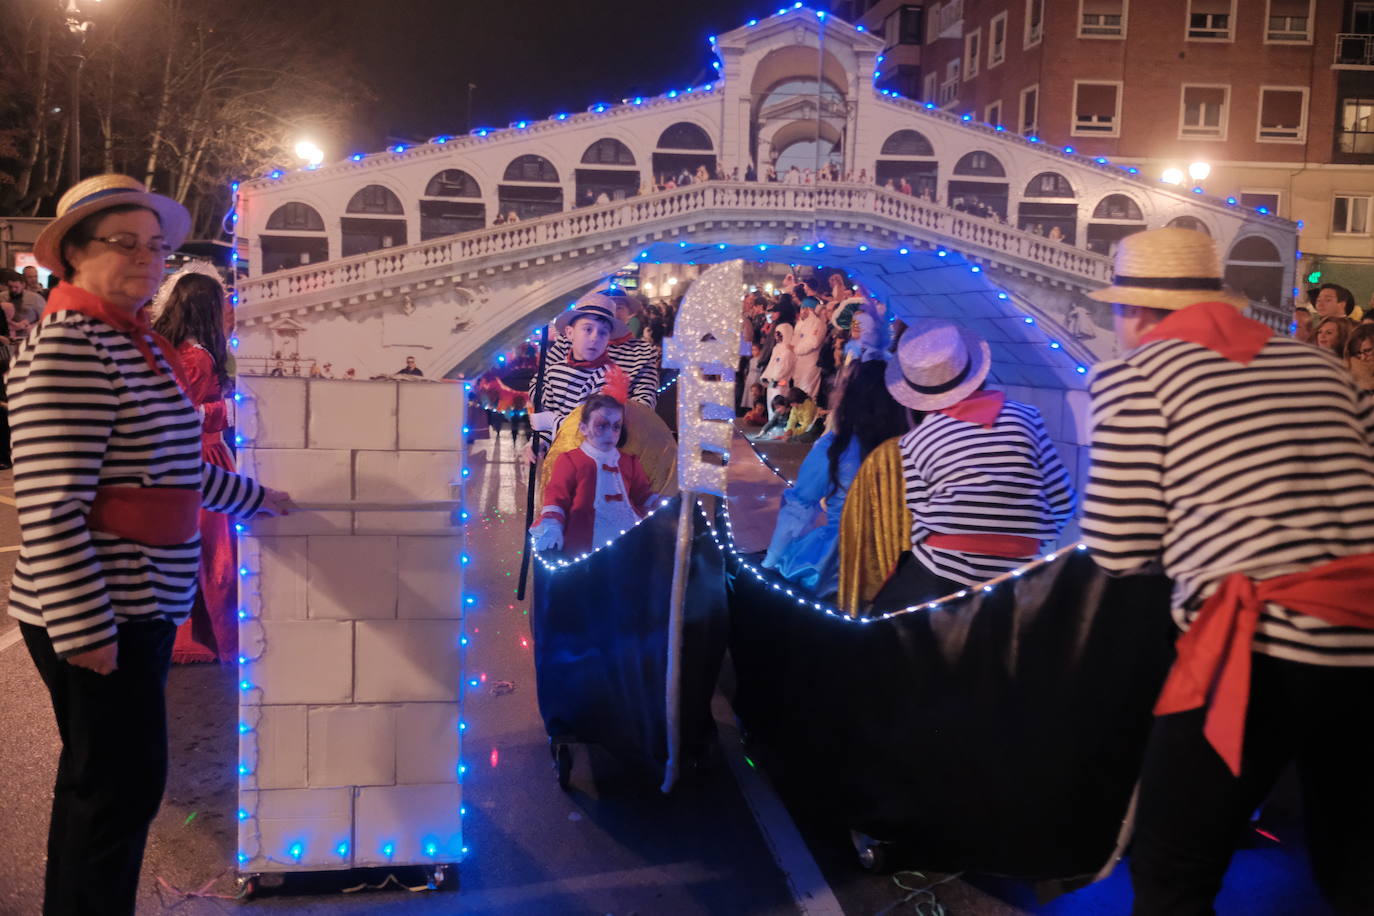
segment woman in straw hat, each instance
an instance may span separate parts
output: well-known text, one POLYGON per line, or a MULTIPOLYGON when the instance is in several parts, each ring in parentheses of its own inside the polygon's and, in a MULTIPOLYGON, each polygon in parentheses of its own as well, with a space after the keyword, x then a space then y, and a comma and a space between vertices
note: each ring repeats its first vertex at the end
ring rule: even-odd
POLYGON ((242 517, 287 512, 289 497, 202 461, 200 418, 179 387, 175 350, 149 327, 143 308, 161 281, 165 254, 185 239, 190 221, 185 208, 124 175, 101 175, 78 183, 59 200, 57 218, 44 229, 34 246, 38 262, 62 277, 9 376, 15 464, 15 488, 22 544, 11 587, 9 613, 19 620, 24 641, 49 691, 62 740, 49 835, 44 913, 132 913, 148 826, 160 804, 167 768, 165 686, 176 626, 186 618, 195 589, 200 547, 198 528, 201 506, 242 517))
MULTIPOLYGON (((906 505, 911 514, 910 549, 915 560, 893 584, 892 597, 901 606, 942 596, 1008 572, 1039 553, 1043 542, 1055 540, 1075 509, 1075 491, 1037 410, 983 387, 991 366, 989 345, 973 331, 945 321, 926 319, 907 327, 886 370, 887 389, 895 400, 925 417, 899 440, 906 505)), ((890 610, 883 596, 874 610, 890 610)))
POLYGON ((1141 776, 1131 865, 1137 914, 1210 914, 1233 850, 1278 776, 1294 760, 1303 789, 1309 850, 1318 884, 1339 913, 1374 913, 1374 833, 1374 786, 1369 777, 1374 739, 1374 478, 1374 396, 1359 390, 1336 355, 1282 335, 1242 314, 1247 299, 1224 290, 1220 260, 1213 241, 1203 233, 1173 227, 1130 235, 1118 247, 1112 285, 1092 297, 1112 304, 1122 357, 1098 365, 1090 385, 1092 461, 1081 526, 1097 564, 1118 575, 1160 567, 1174 581, 1173 616, 1180 629, 1177 661, 1162 690, 1141 776))

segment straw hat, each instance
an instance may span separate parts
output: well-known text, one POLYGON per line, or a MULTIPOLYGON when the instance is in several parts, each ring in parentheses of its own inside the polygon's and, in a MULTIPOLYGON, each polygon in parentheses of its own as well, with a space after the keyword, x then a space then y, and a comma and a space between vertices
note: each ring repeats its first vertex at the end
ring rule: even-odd
POLYGON ((1206 234, 1195 230, 1178 228, 1165 228, 1136 233, 1121 239, 1117 248, 1112 285, 1088 295, 1098 301, 1172 310, 1182 309, 1199 302, 1218 301, 1244 308, 1249 304, 1247 298, 1225 289, 1220 258, 1213 240, 1206 234))
POLYGON ((102 174, 78 182, 61 197, 57 206, 57 217, 44 228, 34 245, 34 254, 39 264, 67 280, 61 257, 61 242, 72 227, 88 216, 110 208, 131 204, 147 208, 158 215, 166 244, 174 249, 184 242, 191 229, 191 217, 181 204, 165 196, 149 192, 145 185, 131 177, 117 174, 102 174))
POLYGON ((628 327, 616 314, 617 304, 625 304, 630 298, 618 290, 604 290, 587 293, 576 302, 572 308, 563 311, 554 319, 554 327, 561 335, 577 318, 589 315, 610 323, 612 340, 628 333, 628 327))
POLYGON ((935 319, 923 319, 909 326, 899 339, 895 358, 888 363, 885 380, 890 394, 900 403, 915 410, 934 411, 957 404, 979 389, 989 372, 991 359, 989 345, 975 332, 948 322, 935 319))

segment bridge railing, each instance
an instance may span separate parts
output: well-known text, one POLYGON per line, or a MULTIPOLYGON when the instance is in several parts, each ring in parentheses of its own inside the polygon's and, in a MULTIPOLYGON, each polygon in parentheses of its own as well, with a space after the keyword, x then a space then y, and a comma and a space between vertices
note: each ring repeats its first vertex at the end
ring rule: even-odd
POLYGON ((1109 280, 1112 269, 1108 258, 989 219, 967 214, 933 201, 905 195, 868 184, 830 183, 810 185, 713 181, 519 222, 252 278, 239 285, 244 304, 260 305, 335 290, 493 257, 531 252, 540 248, 668 221, 678 216, 716 210, 786 215, 845 218, 858 214, 876 216, 988 252, 1038 264, 1097 285, 1109 280))

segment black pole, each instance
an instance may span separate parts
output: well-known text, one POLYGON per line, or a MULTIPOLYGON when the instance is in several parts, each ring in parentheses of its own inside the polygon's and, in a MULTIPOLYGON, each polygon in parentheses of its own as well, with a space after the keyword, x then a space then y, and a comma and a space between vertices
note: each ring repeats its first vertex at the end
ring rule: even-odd
POLYGON ((75 60, 70 84, 69 115, 68 182, 70 187, 80 180, 81 143, 80 132, 80 81, 85 59, 82 46, 74 56, 75 60))
MULTIPOLYGON (((533 458, 530 467, 527 488, 527 498, 524 541, 516 596, 517 600, 524 601, 532 548, 529 542, 528 531, 533 523, 535 507, 537 471, 540 457, 538 453, 538 437, 531 426, 531 446, 533 458)), ((530 416, 542 410, 542 401, 548 345, 548 328, 547 324, 541 329, 540 340, 540 347, 533 401, 530 407, 530 416)))

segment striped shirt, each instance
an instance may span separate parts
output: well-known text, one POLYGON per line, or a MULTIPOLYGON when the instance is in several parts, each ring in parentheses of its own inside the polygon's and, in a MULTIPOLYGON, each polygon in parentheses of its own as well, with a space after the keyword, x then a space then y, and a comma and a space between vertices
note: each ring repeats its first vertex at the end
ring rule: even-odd
MULTIPOLYGON (((630 397, 652 408, 656 406, 660 376, 660 349, 643 339, 630 338, 609 344, 606 353, 630 378, 630 397)), ((547 365, 565 361, 571 349, 571 344, 566 338, 560 337, 550 344, 547 359, 547 365)))
POLYGON ((928 534, 1001 534, 1053 541, 1075 510, 1075 490, 1036 408, 1007 399, 990 428, 932 411, 917 427, 900 438, 906 501, 912 515, 912 551, 922 564, 942 577, 968 585, 977 584, 1023 565, 1025 561, 930 547, 923 543, 928 534))
MULTIPOLYGON (((1247 365, 1231 361, 1199 344, 1170 339, 1153 341, 1097 367, 1092 382, 1092 465, 1082 523, 1083 534, 1098 564, 1111 573, 1128 574, 1159 565, 1174 581, 1174 618, 1186 630, 1203 600, 1233 571, 1261 580, 1298 571, 1344 556, 1374 551, 1374 400, 1357 390, 1350 375, 1330 353, 1296 340, 1274 336, 1247 365)), ((1262 615, 1254 641, 1254 651, 1294 661, 1330 665, 1374 665, 1374 631, 1334 627, 1270 603, 1262 615)))
POLYGON ((44 318, 31 332, 7 379, 21 547, 11 586, 8 614, 23 622, 46 628, 59 657, 114 643, 121 621, 160 619, 179 624, 187 618, 196 590, 200 551, 199 534, 186 544, 156 548, 88 529, 86 519, 98 486, 198 488, 208 510, 249 517, 258 510, 266 492, 256 482, 202 462, 200 416, 180 391, 162 354, 152 345, 163 374, 154 373, 126 335, 78 312, 61 310, 44 318))

